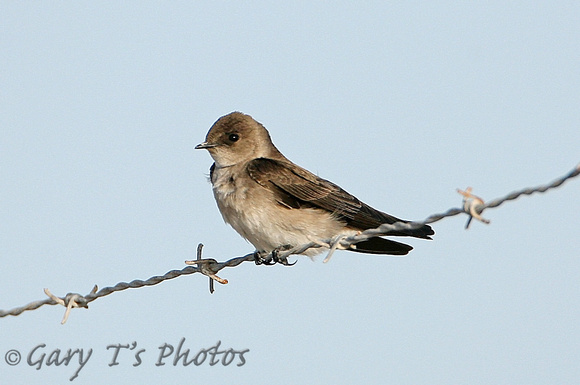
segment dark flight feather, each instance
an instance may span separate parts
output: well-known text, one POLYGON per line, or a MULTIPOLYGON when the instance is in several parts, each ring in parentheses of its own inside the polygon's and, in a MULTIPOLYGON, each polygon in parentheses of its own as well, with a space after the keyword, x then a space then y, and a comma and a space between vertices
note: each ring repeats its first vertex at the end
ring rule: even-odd
MULTIPOLYGON (((279 203, 289 208, 298 209, 302 207, 313 207, 331 212, 340 220, 344 221, 348 227, 360 230, 364 230, 377 227, 384 223, 407 222, 377 210, 359 200, 335 184, 319 177, 306 170, 287 161, 264 158, 259 158, 248 162, 247 171, 251 178, 264 187, 273 191, 279 203)), ((427 239, 435 233, 430 226, 426 225, 417 229, 403 230, 388 235, 409 236, 427 239)), ((411 250, 410 246, 379 238, 373 238, 374 245, 369 239, 367 246, 370 251, 362 251, 365 242, 358 243, 356 251, 369 252, 378 246, 379 240, 391 242, 409 248, 404 254, 411 250)))

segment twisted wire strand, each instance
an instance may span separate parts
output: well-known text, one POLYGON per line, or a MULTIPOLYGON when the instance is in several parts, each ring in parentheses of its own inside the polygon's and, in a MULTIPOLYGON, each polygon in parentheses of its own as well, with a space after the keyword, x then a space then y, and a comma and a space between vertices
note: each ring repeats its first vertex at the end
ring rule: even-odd
MULTIPOLYGON (((419 222, 398 222, 391 224, 383 224, 377 228, 366 230, 356 235, 345 237, 336 237, 332 239, 322 240, 294 247, 288 250, 271 252, 265 259, 272 259, 285 265, 291 265, 285 260, 288 256, 302 253, 311 248, 325 247, 330 250, 325 260, 326 263, 336 248, 341 249, 376 236, 384 236, 404 230, 419 228, 425 224, 433 223, 448 217, 454 216, 464 213, 469 216, 468 225, 473 217, 486 223, 490 222, 479 216, 484 210, 497 207, 508 201, 514 200, 523 195, 531 195, 535 193, 542 193, 560 186, 568 180, 580 175, 580 163, 577 166, 565 175, 548 184, 518 190, 486 203, 480 198, 472 194, 470 187, 465 191, 458 190, 464 197, 463 208, 452 208, 442 213, 434 214, 419 222)), ((235 267, 244 262, 253 262, 258 263, 261 257, 256 251, 240 257, 235 257, 224 262, 219 262, 214 259, 202 259, 202 243, 197 248, 197 260, 186 261, 187 264, 196 266, 188 266, 180 270, 172 270, 163 275, 153 276, 146 280, 137 279, 130 282, 120 282, 111 287, 106 287, 98 290, 96 285, 91 292, 84 296, 77 293, 69 293, 63 297, 57 297, 45 289, 48 298, 32 302, 26 305, 8 310, 0 310, 0 317, 13 316, 19 315, 25 311, 35 310, 45 305, 64 305, 67 309, 61 323, 65 323, 72 308, 82 307, 87 308, 89 303, 97 299, 126 289, 157 285, 167 280, 196 273, 201 273, 209 277, 210 285, 210 292, 213 292, 213 282, 217 281, 224 284, 228 281, 219 277, 217 273, 227 267, 235 267)))

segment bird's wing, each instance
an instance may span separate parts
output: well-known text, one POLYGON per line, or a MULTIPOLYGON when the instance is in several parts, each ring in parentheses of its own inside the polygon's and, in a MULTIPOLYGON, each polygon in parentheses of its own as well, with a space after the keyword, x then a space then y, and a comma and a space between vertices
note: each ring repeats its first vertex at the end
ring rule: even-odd
MULTIPOLYGON (((402 220, 377 210, 367 205, 335 184, 319 177, 304 169, 287 161, 283 161, 265 158, 259 158, 249 162, 247 169, 249 176, 263 187, 272 191, 279 203, 289 208, 296 209, 303 207, 314 207, 331 212, 340 220, 344 221, 348 227, 363 230, 377 227, 384 223, 391 224, 402 220)), ((419 229, 406 231, 392 235, 405 235, 426 238, 434 232, 428 225, 419 229)))

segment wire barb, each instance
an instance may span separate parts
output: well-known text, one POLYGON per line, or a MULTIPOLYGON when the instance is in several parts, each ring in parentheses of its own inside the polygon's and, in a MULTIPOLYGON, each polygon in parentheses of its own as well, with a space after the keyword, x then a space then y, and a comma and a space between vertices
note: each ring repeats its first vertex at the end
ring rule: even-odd
POLYGON ((201 259, 191 260, 185 261, 186 264, 191 265, 197 265, 199 268, 201 273, 222 284, 227 284, 229 280, 218 277, 216 274, 222 268, 219 268, 219 264, 216 259, 208 258, 206 259, 201 259))
MULTIPOLYGON (((70 312, 72 308, 88 308, 88 303, 87 299, 83 296, 77 293, 69 293, 63 298, 58 297, 51 293, 48 288, 44 288, 44 293, 57 304, 59 304, 66 307, 65 313, 63 318, 61 322, 63 325, 67 322, 70 312)), ((96 284, 91 291, 90 294, 94 294, 98 291, 98 287, 96 284)))
POLYGON ((327 255, 323 261, 323 263, 328 263, 336 249, 339 248, 344 249, 344 247, 342 247, 341 242, 343 239, 347 238, 347 236, 343 234, 344 235, 339 235, 332 239, 330 243, 330 249, 327 255))
POLYGON ((464 212, 468 215, 468 219, 464 229, 468 229, 472 219, 474 218, 488 225, 490 222, 489 220, 485 219, 480 215, 484 208, 484 203, 483 199, 471 193, 473 187, 469 187, 464 191, 457 188, 457 192, 463 196, 463 208, 464 212))
MULTIPOLYGON (((427 224, 433 223, 449 217, 464 213, 470 216, 466 228, 473 217, 485 223, 489 223, 489 221, 480 217, 484 210, 497 207, 504 203, 518 198, 522 195, 530 195, 537 192, 542 193, 560 186, 568 180, 580 175, 580 162, 570 172, 548 184, 516 191, 505 196, 486 203, 480 198, 471 193, 471 188, 457 191, 464 196, 463 208, 452 208, 443 213, 433 214, 421 222, 398 222, 391 224, 383 224, 377 228, 366 230, 356 235, 335 237, 331 239, 317 241, 291 248, 283 247, 275 251, 275 256, 270 253, 265 259, 273 260, 286 265, 292 265, 287 262, 287 257, 296 254, 301 254, 308 249, 324 247, 329 249, 325 262, 329 260, 336 249, 342 249, 376 236, 387 236, 404 230, 415 229, 427 224)), ((197 250, 197 260, 186 261, 187 266, 180 270, 172 270, 161 276, 153 276, 146 280, 134 280, 130 282, 120 282, 111 287, 105 287, 99 291, 96 285, 86 297, 76 293, 69 293, 63 298, 56 297, 48 289, 44 289, 48 298, 6 311, 0 309, 0 317, 5 317, 9 315, 16 316, 23 312, 37 309, 45 305, 54 305, 59 304, 66 307, 65 315, 61 323, 65 324, 72 308, 82 307, 87 308, 90 302, 118 291, 122 291, 131 288, 138 288, 156 285, 162 282, 182 276, 197 273, 201 273, 209 277, 210 285, 210 292, 214 293, 213 280, 226 285, 228 281, 217 276, 217 273, 226 267, 235 267, 244 262, 256 262, 256 251, 240 257, 234 257, 222 263, 210 258, 206 259, 201 258, 203 245, 199 244, 197 250)))

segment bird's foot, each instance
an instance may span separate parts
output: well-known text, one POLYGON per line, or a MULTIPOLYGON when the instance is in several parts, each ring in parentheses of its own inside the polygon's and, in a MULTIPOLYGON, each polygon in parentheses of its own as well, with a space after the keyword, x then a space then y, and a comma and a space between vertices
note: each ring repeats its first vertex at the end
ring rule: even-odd
POLYGON ((256 250, 254 253, 254 260, 256 265, 272 265, 276 263, 277 262, 273 262, 273 257, 271 253, 268 253, 264 251, 260 251, 256 250))
POLYGON ((256 251, 254 254, 254 258, 256 265, 274 265, 279 263, 285 266, 292 266, 297 262, 292 263, 288 262, 287 256, 281 256, 280 253, 282 251, 287 251, 293 247, 289 245, 285 245, 277 248, 268 253, 264 251, 256 251))

